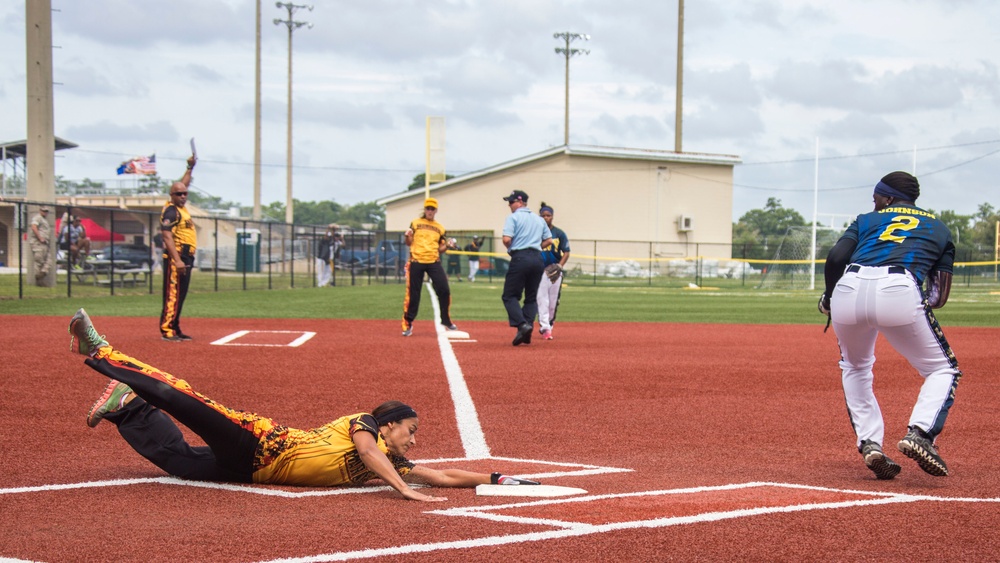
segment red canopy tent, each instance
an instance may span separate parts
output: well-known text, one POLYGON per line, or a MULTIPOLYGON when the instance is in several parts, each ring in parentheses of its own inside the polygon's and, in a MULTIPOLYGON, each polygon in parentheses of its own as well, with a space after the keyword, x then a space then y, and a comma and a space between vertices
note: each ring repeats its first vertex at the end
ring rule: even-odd
MULTIPOLYGON (((112 239, 111 232, 98 224, 89 218, 81 218, 81 224, 84 228, 88 237, 94 242, 110 242, 112 239)), ((115 242, 121 242, 125 240, 125 236, 119 233, 115 233, 113 238, 115 242)), ((59 233, 61 229, 61 219, 56 219, 56 233, 59 233)))

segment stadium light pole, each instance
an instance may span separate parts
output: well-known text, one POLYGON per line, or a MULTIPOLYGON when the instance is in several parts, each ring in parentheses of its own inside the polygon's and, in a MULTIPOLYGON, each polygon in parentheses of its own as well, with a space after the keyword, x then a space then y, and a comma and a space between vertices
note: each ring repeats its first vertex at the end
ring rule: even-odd
POLYGON ((564 55, 565 59, 565 100, 564 123, 564 145, 568 146, 569 142, 569 61, 572 56, 580 54, 585 55, 590 53, 590 50, 571 48, 570 45, 574 40, 582 40, 586 41, 590 39, 590 35, 569 32, 553 33, 554 38, 563 40, 565 47, 555 47, 555 53, 564 55))
POLYGON ((292 147, 292 140, 293 118, 292 85, 293 70, 292 61, 292 37, 295 30, 305 26, 310 29, 313 24, 303 21, 297 21, 293 19, 294 13, 300 9, 314 10, 312 5, 298 5, 288 2, 277 1, 275 7, 288 9, 288 19, 284 20, 276 18, 272 21, 276 25, 286 24, 288 31, 288 72, 287 95, 288 99, 287 112, 287 146, 286 169, 286 223, 293 224, 292 167, 293 162, 292 147))
POLYGON ((682 104, 683 96, 683 48, 684 26, 684 0, 678 0, 678 36, 677 53, 676 76, 675 113, 675 153, 682 153, 682 104))
POLYGON ((254 128, 254 162, 253 185, 253 208, 252 217, 255 221, 259 221, 261 217, 261 101, 261 45, 262 11, 261 0, 256 0, 255 39, 255 79, 254 128))

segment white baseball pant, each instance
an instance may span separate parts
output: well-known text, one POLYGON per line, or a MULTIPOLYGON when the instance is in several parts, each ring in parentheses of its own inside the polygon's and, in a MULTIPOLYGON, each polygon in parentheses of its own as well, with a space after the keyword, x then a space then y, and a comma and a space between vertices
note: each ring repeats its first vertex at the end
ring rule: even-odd
POLYGON ((562 274, 557 278, 555 282, 550 281, 547 274, 543 274, 538 290, 537 297, 539 328, 540 332, 546 332, 552 330, 552 323, 555 317, 561 288, 562 274))
POLYGON ((883 445, 884 424, 880 408, 873 391, 873 371, 876 336, 881 333, 895 350, 905 357, 924 379, 909 421, 909 426, 917 426, 934 438, 941 430, 954 399, 954 391, 961 376, 956 360, 932 313, 924 307, 922 292, 911 274, 898 267, 871 267, 852 265, 839 281, 831 297, 831 321, 841 349, 842 382, 849 414, 856 433, 858 447, 866 439, 883 445))

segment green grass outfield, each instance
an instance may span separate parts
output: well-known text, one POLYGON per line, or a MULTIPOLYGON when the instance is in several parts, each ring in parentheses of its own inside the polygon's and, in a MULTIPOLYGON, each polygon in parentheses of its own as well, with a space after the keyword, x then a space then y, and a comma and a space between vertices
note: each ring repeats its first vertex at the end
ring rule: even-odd
MULTIPOLYGON (((717 290, 650 287, 608 287, 570 284, 564 287, 559 310, 559 321, 638 322, 800 324, 822 326, 826 319, 815 310, 819 291, 726 288, 717 290)), ((184 307, 184 317, 282 318, 399 319, 402 313, 403 285, 364 285, 320 288, 215 291, 199 289, 190 293, 184 307)), ((0 314, 70 316, 78 307, 84 307, 94 315, 159 317, 161 305, 160 293, 146 294, 134 292, 122 295, 37 297, 30 299, 0 299, 0 314)), ((934 312, 944 326, 1000 327, 1000 290, 995 287, 954 287, 947 306, 934 312)), ((452 317, 459 326, 463 320, 507 321, 500 299, 502 283, 495 281, 491 283, 452 283, 452 317)), ((425 289, 418 320, 430 320, 432 316, 429 296, 425 289)))

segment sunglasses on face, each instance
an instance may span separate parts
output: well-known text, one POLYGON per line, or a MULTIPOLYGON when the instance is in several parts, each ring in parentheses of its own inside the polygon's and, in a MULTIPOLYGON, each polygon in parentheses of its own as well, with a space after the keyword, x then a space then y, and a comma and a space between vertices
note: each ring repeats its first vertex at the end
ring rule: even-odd
POLYGON ((188 195, 188 191, 177 191, 179 192, 174 192, 170 195, 175 196, 179 196, 184 195, 184 196, 188 195))

